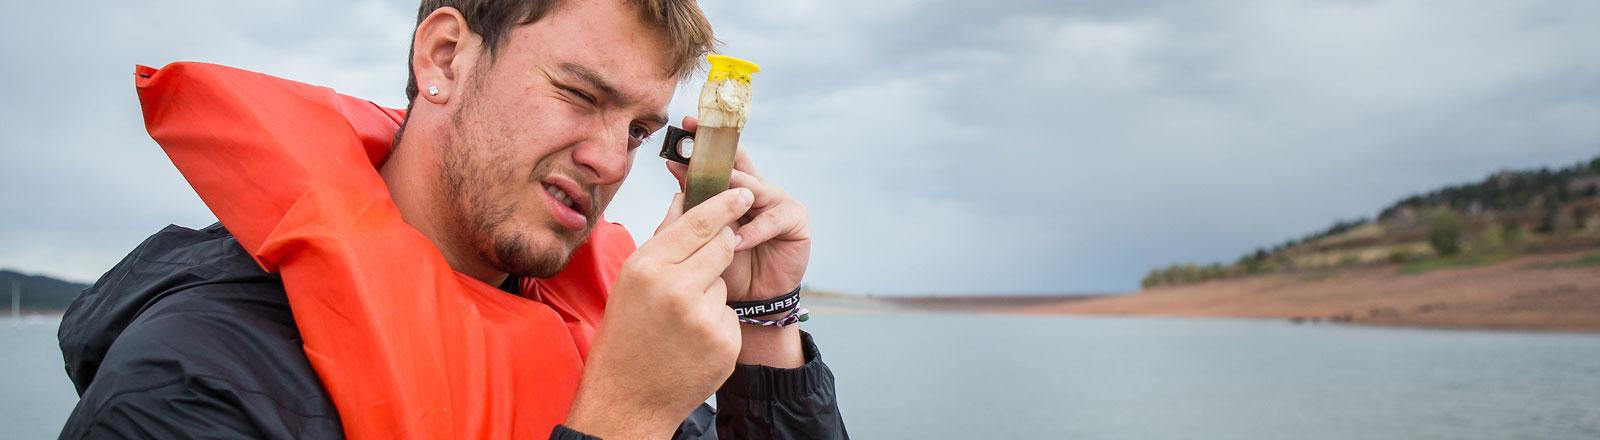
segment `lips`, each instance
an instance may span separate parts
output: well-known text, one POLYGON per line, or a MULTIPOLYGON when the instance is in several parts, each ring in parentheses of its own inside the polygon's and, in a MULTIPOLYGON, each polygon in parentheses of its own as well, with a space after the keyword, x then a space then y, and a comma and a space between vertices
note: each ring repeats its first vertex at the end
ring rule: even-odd
POLYGON ((581 190, 579 185, 574 181, 557 176, 553 176, 541 182, 543 188, 547 196, 547 200, 553 208, 553 213, 560 222, 574 229, 581 229, 587 226, 591 203, 587 192, 581 190))
POLYGON ((576 211, 581 210, 578 206, 565 191, 557 187, 546 185, 544 187, 547 192, 548 193, 566 206, 576 211))

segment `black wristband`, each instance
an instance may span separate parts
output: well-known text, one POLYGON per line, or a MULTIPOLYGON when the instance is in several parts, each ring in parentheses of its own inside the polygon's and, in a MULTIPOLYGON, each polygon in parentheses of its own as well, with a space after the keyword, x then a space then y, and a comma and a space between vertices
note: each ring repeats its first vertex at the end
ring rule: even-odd
POLYGON ((727 304, 739 317, 752 316, 758 316, 786 312, 792 310, 798 306, 801 287, 796 287, 794 290, 774 298, 764 300, 731 302, 727 304))

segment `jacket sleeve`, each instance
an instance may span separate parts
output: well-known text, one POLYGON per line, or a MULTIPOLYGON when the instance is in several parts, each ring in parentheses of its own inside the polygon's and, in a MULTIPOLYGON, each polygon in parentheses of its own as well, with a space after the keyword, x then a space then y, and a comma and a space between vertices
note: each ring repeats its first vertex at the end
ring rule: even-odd
POLYGON ((549 440, 601 440, 597 437, 591 436, 564 426, 558 424, 552 431, 549 440))
POLYGON ((716 394, 717 408, 716 422, 718 438, 725 440, 738 439, 847 439, 848 435, 837 405, 834 376, 822 360, 810 333, 802 332, 802 348, 806 361, 801 367, 790 369, 738 364, 732 375, 716 394))

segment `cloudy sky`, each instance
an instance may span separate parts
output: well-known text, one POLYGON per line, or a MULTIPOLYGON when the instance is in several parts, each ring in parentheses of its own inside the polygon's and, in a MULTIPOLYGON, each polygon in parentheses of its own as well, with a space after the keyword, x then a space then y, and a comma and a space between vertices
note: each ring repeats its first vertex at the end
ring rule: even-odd
MULTIPOLYGON (((810 207, 816 240, 808 282, 817 287, 878 294, 1095 292, 1132 290, 1146 269, 1176 261, 1232 259, 1251 248, 1311 232, 1341 218, 1372 215, 1385 204, 1417 191, 1480 178, 1498 169, 1566 165, 1600 153, 1600 1, 990 1, 848 0, 757 2, 718 0, 703 4, 729 53, 761 62, 753 114, 743 139, 769 179, 781 183, 810 207)), ((133 65, 200 59, 324 85, 389 106, 402 106, 406 49, 415 14, 415 1, 64 1, 14 3, 0 19, 0 207, 0 267, 90 281, 148 235, 169 223, 198 227, 214 221, 144 131, 132 87, 133 65)), ((655 226, 674 187, 659 163, 645 152, 609 215, 643 238, 655 226)), ((693 112, 690 83, 671 108, 674 118, 693 112)))

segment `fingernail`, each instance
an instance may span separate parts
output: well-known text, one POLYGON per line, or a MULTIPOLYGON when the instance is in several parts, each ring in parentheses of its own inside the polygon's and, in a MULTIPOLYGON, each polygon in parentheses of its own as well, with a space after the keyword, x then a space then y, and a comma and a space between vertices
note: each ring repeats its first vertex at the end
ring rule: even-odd
POLYGON ((742 241, 742 237, 736 233, 732 235, 731 241, 734 248, 736 248, 742 241))
POLYGON ((753 200, 753 192, 746 188, 738 188, 738 201, 741 206, 748 206, 752 204, 753 200))

